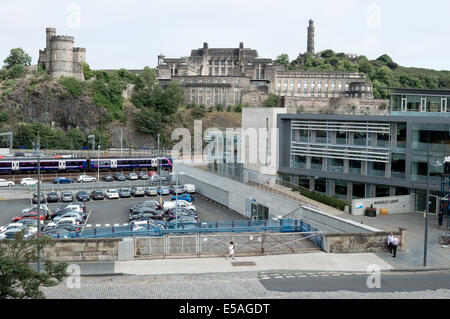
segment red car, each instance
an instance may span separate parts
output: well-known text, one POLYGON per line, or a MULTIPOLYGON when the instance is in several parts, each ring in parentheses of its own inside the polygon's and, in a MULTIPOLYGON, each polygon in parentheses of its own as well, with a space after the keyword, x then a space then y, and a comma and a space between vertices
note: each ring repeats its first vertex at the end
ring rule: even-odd
MULTIPOLYGON (((17 222, 23 219, 36 219, 37 221, 38 216, 37 211, 29 211, 13 218, 12 221, 13 222, 17 222)), ((47 212, 43 211, 41 211, 41 214, 40 219, 43 223, 49 217, 47 212)))

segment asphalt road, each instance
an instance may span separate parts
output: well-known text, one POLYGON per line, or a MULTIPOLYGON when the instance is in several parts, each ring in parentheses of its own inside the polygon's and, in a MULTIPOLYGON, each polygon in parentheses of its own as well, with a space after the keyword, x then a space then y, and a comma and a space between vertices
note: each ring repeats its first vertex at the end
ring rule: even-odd
MULTIPOLYGON (((88 217, 84 226, 93 227, 105 227, 117 225, 121 225, 128 223, 129 213, 129 208, 136 203, 142 202, 146 200, 159 200, 158 196, 147 196, 127 199, 108 199, 96 201, 90 200, 87 204, 88 217)), ((195 204, 200 221, 213 221, 242 220, 243 216, 200 195, 195 194, 195 204)), ((31 206, 31 200, 13 200, 9 201, 0 201, 0 226, 9 223, 11 219, 21 213, 22 209, 27 208, 31 206)), ((63 203, 48 203, 49 208, 54 211, 56 208, 60 207, 63 203)), ((172 195, 163 197, 164 200, 169 200, 172 195)))

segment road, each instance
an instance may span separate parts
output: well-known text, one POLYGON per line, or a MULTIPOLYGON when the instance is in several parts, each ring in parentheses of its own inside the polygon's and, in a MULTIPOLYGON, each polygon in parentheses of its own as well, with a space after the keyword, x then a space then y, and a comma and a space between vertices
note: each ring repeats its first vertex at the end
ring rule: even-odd
MULTIPOLYGON (((366 285, 367 275, 349 274, 344 273, 334 277, 329 272, 327 277, 321 277, 322 273, 316 273, 317 277, 308 276, 300 278, 278 278, 262 279, 267 273, 244 272, 240 273, 207 274, 144 276, 117 276, 95 277, 81 277, 80 288, 69 289, 65 282, 56 287, 42 288, 47 298, 70 299, 100 299, 104 298, 117 299, 258 299, 301 299, 305 298, 324 299, 370 298, 381 299, 429 299, 450 298, 450 272, 422 273, 381 273, 381 289, 368 289, 366 285)), ((288 273, 280 272, 271 274, 281 276, 288 273)))

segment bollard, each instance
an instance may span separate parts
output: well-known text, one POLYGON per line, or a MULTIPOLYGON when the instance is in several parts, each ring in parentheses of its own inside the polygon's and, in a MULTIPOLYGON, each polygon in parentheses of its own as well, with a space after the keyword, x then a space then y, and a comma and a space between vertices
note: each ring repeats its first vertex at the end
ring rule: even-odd
POLYGON ((183 231, 184 229, 184 223, 181 224, 183 231))
POLYGON ((148 220, 147 222, 147 229, 149 232, 150 228, 150 224, 148 220))
POLYGON ((94 228, 94 237, 97 233, 97 230, 98 229, 94 228))
POLYGON ((112 233, 114 233, 114 225, 112 228, 112 233))
POLYGON ((218 227, 218 222, 216 220, 216 230, 218 227))

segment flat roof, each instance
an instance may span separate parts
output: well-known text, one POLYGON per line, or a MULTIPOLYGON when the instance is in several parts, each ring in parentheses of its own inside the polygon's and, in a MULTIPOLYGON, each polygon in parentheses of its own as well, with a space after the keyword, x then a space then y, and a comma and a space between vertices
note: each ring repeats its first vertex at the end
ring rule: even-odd
POLYGON ((435 94, 446 95, 450 95, 450 89, 446 90, 447 89, 438 89, 418 88, 406 88, 386 87, 377 87, 381 89, 386 89, 390 91, 390 93, 407 93, 428 94, 435 94))

